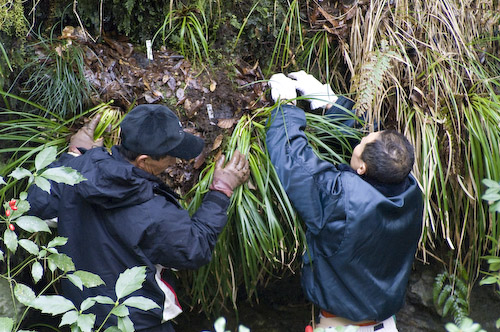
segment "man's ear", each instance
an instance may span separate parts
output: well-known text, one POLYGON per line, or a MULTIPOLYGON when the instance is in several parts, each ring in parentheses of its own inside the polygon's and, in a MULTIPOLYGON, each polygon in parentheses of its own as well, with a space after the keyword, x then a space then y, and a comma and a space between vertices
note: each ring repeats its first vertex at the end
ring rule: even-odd
POLYGON ((362 161, 361 161, 360 165, 356 170, 356 171, 358 175, 362 175, 366 173, 367 167, 366 163, 362 161))
POLYGON ((134 165, 135 166, 143 170, 146 170, 146 160, 150 157, 147 155, 141 155, 137 156, 133 163, 134 165))

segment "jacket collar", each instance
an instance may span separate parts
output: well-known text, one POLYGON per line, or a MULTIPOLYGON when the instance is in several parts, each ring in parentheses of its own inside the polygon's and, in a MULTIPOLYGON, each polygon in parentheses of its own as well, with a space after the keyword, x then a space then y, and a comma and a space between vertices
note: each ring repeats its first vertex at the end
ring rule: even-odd
POLYGON ((371 185, 386 197, 391 197, 396 196, 402 193, 407 190, 410 184, 409 178, 407 176, 404 181, 397 183, 391 184, 393 183, 385 183, 377 181, 373 179, 367 178, 366 176, 362 176, 358 175, 356 171, 351 168, 350 165, 345 164, 341 164, 337 166, 339 170, 349 172, 355 174, 371 185))
MULTIPOLYGON (((181 198, 176 192, 167 185, 158 177, 139 168, 134 166, 131 164, 133 168, 134 173, 138 176, 149 180, 155 183, 155 185, 153 189, 155 193, 159 194, 166 197, 171 196, 176 200, 181 198)), ((119 161, 124 162, 131 163, 120 154, 118 149, 115 145, 111 149, 111 154, 113 158, 119 161)))

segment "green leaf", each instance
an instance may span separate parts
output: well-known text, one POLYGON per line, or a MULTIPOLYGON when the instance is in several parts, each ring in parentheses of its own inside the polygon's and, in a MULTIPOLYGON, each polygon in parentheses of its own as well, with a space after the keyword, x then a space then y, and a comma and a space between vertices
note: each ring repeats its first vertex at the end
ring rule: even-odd
POLYGON ((84 332, 91 332, 93 327, 95 323, 96 316, 93 314, 80 314, 77 320, 77 324, 80 329, 84 332))
POLYGON ((31 271, 32 276, 35 283, 39 283, 37 282, 40 281, 43 275, 43 268, 40 262, 36 261, 37 262, 34 262, 32 266, 31 271))
POLYGON ((85 271, 80 270, 73 273, 82 280, 83 285, 88 288, 96 287, 105 284, 101 277, 93 273, 92 273, 85 271))
POLYGON ((71 282, 72 283, 82 291, 83 291, 83 284, 81 279, 77 276, 73 274, 69 274, 71 275, 67 275, 67 277, 71 282))
POLYGON ((159 308, 158 304, 157 304, 153 301, 150 299, 140 296, 134 296, 136 297, 131 297, 126 299, 123 303, 125 305, 129 307, 132 307, 140 309, 145 311, 150 310, 155 308, 159 308))
POLYGON ((79 172, 69 167, 57 167, 53 168, 50 168, 43 172, 40 176, 45 178, 59 183, 63 183, 69 185, 73 185, 86 180, 79 172))
POLYGON ((0 332, 11 332, 13 328, 14 324, 14 322, 11 318, 5 317, 0 317, 0 332))
POLYGON ((119 328, 115 326, 112 326, 108 328, 103 332, 122 332, 119 328))
POLYGON ((499 318, 496 322, 496 324, 495 324, 497 329, 500 329, 500 320, 499 318))
POLYGON ((90 308, 95 305, 96 301, 95 300, 91 298, 86 298, 82 303, 80 307, 80 309, 82 312, 89 309, 90 308))
POLYGON ((39 171, 51 164, 52 162, 56 160, 57 154, 57 149, 53 146, 45 148, 35 156, 35 167, 36 171, 39 171))
POLYGON ((57 270, 57 266, 54 262, 53 260, 48 260, 47 263, 50 271, 55 272, 57 270))
POLYGON ((21 216, 16 220, 16 224, 21 228, 26 231, 31 233, 40 232, 44 232, 51 233, 50 229, 49 228, 45 222, 41 219, 37 217, 33 216, 21 216))
POLYGON ((32 289, 30 287, 20 283, 17 283, 15 287, 14 288, 14 294, 17 300, 21 303, 27 306, 30 306, 32 302, 36 297, 36 295, 32 289))
POLYGON ((17 249, 18 245, 17 234, 9 229, 6 229, 4 233, 4 239, 3 239, 6 246, 12 253, 15 253, 17 249))
POLYGON ((17 206, 17 210, 12 213, 12 220, 13 220, 19 217, 25 213, 30 209, 30 205, 28 201, 22 199, 18 201, 16 205, 17 206))
POLYGON ((71 301, 61 296, 57 295, 49 295, 47 296, 41 296, 35 299, 31 302, 31 306, 39 310, 44 313, 55 315, 59 315, 71 310, 76 310, 76 309, 71 301))
POLYGON ((224 317, 220 317, 215 321, 214 326, 216 332, 225 332, 226 320, 224 317))
POLYGON ((134 327, 132 322, 129 317, 118 317, 118 328, 123 332, 134 332, 134 327))
POLYGON ((115 301, 108 297, 104 296, 96 296, 94 297, 88 298, 94 300, 98 303, 103 304, 107 304, 114 305, 115 303, 115 301))
MULTIPOLYGON (((241 325, 239 325, 238 328, 238 332, 250 332, 250 329, 245 326, 241 325)), ((354 330, 355 331, 358 329, 354 330)))
POLYGON ((118 300, 124 297, 141 288, 142 284, 145 280, 146 274, 145 275, 146 267, 134 267, 127 270, 120 274, 118 279, 116 283, 115 290, 118 300))
POLYGON ((77 311, 76 310, 72 310, 67 312, 62 316, 61 321, 59 325, 59 327, 66 325, 70 325, 76 322, 78 318, 79 315, 77 311))
POLYGON ((486 179, 486 178, 481 181, 481 182, 488 187, 493 188, 500 188, 500 183, 490 179, 486 179))
POLYGON ((16 178, 14 179, 18 180, 22 179, 26 177, 31 177, 33 176, 31 172, 29 170, 22 168, 18 167, 12 172, 11 172, 10 176, 16 178))
POLYGON ((125 317, 129 315, 129 311, 127 307, 125 305, 121 304, 115 307, 111 310, 111 314, 112 314, 119 317, 125 317))
POLYGON ((4 259, 4 254, 2 250, 0 250, 0 261, 4 261, 5 257, 4 259))
POLYGON ((25 191, 21 192, 19 197, 21 201, 26 201, 27 199, 27 192, 23 192, 25 191))
POLYGON ((53 248, 53 247, 65 245, 67 243, 67 239, 66 237, 62 237, 58 236, 53 239, 47 244, 47 248, 53 248))
POLYGON ((64 254, 58 253, 60 254, 53 254, 48 257, 48 261, 50 262, 52 261, 57 267, 58 268, 65 272, 74 271, 75 269, 74 263, 70 257, 64 254))
POLYGON ((38 255, 39 251, 39 248, 37 244, 30 240, 26 239, 22 239, 18 241, 19 245, 23 248, 28 252, 33 255, 38 255))
POLYGON ((50 194, 51 187, 51 183, 46 179, 43 177, 39 176, 35 176, 34 179, 34 184, 41 189, 46 192, 50 194))
POLYGON ((6 185, 6 182, 5 182, 3 177, 0 176, 0 185, 6 185))
POLYGON ((490 211, 496 212, 500 212, 500 201, 496 201, 496 202, 490 205, 490 211))
POLYGON ((446 316, 448 313, 451 307, 455 301, 455 296, 452 295, 446 300, 443 306, 443 316, 446 316))
POLYGON ((491 276, 486 278, 485 278, 481 280, 479 284, 482 285, 489 284, 493 284, 499 281, 500 281, 497 277, 491 276))

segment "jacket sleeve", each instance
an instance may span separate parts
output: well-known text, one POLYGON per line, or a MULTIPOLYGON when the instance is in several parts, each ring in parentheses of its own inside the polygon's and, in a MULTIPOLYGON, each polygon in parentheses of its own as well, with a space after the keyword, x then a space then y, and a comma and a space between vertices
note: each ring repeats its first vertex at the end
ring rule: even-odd
POLYGON ((227 210, 230 200, 225 194, 215 191, 210 191, 205 196, 201 205, 191 218, 185 209, 175 207, 170 203, 161 198, 164 206, 155 205, 156 213, 160 212, 164 214, 158 221, 150 224, 145 231, 139 245, 146 256, 155 264, 160 264, 165 267, 177 269, 196 269, 208 263, 211 259, 218 236, 222 231, 227 221, 227 210))
MULTIPOLYGON (((355 102, 343 96, 339 96, 336 102, 326 111, 324 115, 329 121, 338 125, 340 133, 344 133, 344 136, 346 141, 352 149, 359 143, 359 139, 354 137, 352 133, 353 129, 359 129, 362 127, 365 120, 364 115, 360 118, 355 115, 356 111, 353 109, 355 102)), ((327 141, 326 144, 333 144, 327 141)))
MULTIPOLYGON (((309 145, 305 134, 306 120, 304 111, 294 106, 287 105, 274 109, 269 120, 266 139, 267 148, 272 162, 283 186, 294 206, 312 233, 316 234, 324 225, 338 214, 344 214, 342 198, 342 188, 340 180, 340 171, 332 164, 319 158, 309 145)), ((339 216, 339 221, 343 217, 339 216)))

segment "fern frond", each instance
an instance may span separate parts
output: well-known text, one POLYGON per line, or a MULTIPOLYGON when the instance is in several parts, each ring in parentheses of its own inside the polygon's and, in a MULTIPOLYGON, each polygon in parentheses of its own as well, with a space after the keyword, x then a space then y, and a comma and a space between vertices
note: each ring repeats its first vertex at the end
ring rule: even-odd
POLYGON ((437 303, 439 306, 443 306, 445 302, 452 293, 452 289, 451 285, 448 284, 444 286, 440 294, 439 294, 437 303))
POLYGON ((444 284, 447 279, 447 272, 443 272, 443 273, 437 275, 435 279, 434 287, 433 288, 433 298, 434 302, 437 302, 438 297, 441 292, 442 289, 444 284))
POLYGON ((363 64, 359 71, 359 74, 354 77, 353 88, 352 89, 356 96, 356 103, 355 108, 359 114, 363 114, 372 108, 373 102, 378 93, 383 90, 385 74, 392 68, 391 64, 391 60, 397 56, 395 52, 388 49, 386 41, 382 41, 382 45, 380 49, 370 53, 367 57, 368 61, 363 64))

